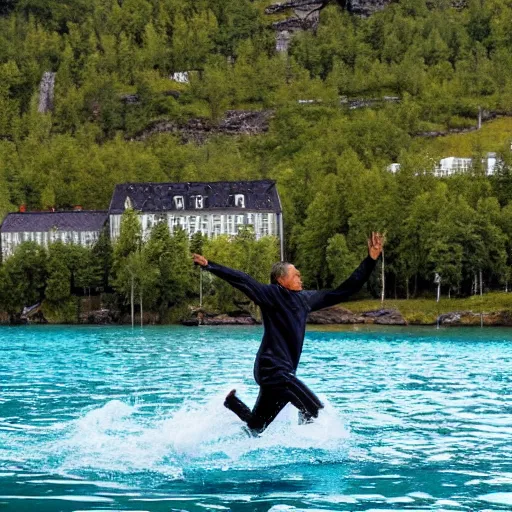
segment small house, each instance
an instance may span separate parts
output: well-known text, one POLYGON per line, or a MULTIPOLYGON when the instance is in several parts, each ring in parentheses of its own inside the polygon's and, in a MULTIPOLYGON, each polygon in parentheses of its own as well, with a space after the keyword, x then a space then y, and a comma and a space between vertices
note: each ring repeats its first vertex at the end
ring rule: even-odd
POLYGON ((2 258, 4 259, 12 254, 18 245, 27 241, 35 242, 46 247, 53 242, 60 241, 67 244, 72 243, 85 246, 92 246, 99 238, 100 234, 104 227, 108 217, 108 211, 92 211, 74 210, 76 211, 34 212, 23 212, 9 213, 5 218, 0 229, 2 258))

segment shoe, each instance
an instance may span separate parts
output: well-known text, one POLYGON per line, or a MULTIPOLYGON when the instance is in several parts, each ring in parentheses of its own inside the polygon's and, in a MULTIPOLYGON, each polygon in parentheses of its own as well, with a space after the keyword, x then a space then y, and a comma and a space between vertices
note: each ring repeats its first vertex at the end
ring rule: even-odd
POLYGON ((230 408, 230 404, 236 397, 236 389, 232 389, 227 395, 224 402, 224 406, 227 408, 230 408))

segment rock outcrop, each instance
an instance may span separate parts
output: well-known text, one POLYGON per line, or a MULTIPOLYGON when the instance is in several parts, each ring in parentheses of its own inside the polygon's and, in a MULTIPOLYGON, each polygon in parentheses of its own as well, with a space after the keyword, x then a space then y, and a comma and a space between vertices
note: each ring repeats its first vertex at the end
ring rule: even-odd
POLYGON ((263 133, 268 131, 269 122, 274 113, 272 110, 251 111, 243 110, 229 110, 220 122, 215 123, 208 119, 202 118, 197 118, 191 119, 184 123, 180 123, 170 120, 165 120, 157 121, 135 136, 134 140, 144 140, 157 133, 175 133, 180 134, 183 142, 187 142, 204 143, 208 136, 215 134, 240 135, 254 135, 263 133))
POLYGON ((39 113, 46 113, 53 110, 54 92, 55 79, 56 73, 54 72, 45 72, 41 80, 40 84, 40 88, 38 110, 39 113))
POLYGON ((364 319, 362 315, 357 315, 347 309, 340 307, 333 307, 310 313, 308 319, 308 323, 313 324, 327 325, 332 324, 349 324, 364 323, 364 319))
POLYGON ((189 318, 182 321, 183 325, 188 326, 211 325, 211 326, 228 325, 255 325, 259 323, 255 318, 245 312, 241 311, 234 312, 230 314, 221 314, 209 312, 201 308, 190 311, 191 315, 189 318))
MULTIPOLYGON (((265 9, 266 14, 271 15, 285 11, 292 10, 294 14, 286 19, 273 23, 273 28, 277 31, 276 40, 276 47, 277 51, 287 51, 291 37, 296 32, 302 30, 316 30, 319 23, 319 15, 320 11, 330 4, 337 4, 340 8, 345 10, 354 15, 362 17, 368 17, 383 9, 388 5, 396 0, 288 0, 290 1, 276 3, 272 4, 265 9)), ((452 0, 452 5, 457 9, 461 9, 467 7, 467 0, 452 0)), ((431 7, 435 7, 434 2, 431 2, 431 7)))
POLYGON ((437 324, 440 326, 512 326, 512 311, 488 312, 484 312, 480 313, 471 311, 462 311, 458 312, 452 312, 440 315, 437 320, 437 324))
POLYGON ((391 325, 407 325, 406 321, 398 310, 390 309, 383 309, 360 313, 354 313, 347 309, 339 307, 333 307, 311 313, 308 319, 308 323, 315 324, 368 324, 391 325))
MULTIPOLYGON (((407 323, 399 311, 392 309, 383 309, 361 313, 355 313, 345 308, 336 306, 311 313, 308 318, 308 324, 325 325, 348 324, 368 324, 391 325, 407 325, 407 323)), ((208 312, 203 309, 191 310, 191 317, 182 322, 183 325, 191 326, 204 325, 254 325, 260 323, 253 317, 245 312, 236 312, 229 314, 220 314, 208 312)))
POLYGON ((79 323, 88 324, 101 325, 105 325, 117 323, 119 321, 119 317, 117 313, 109 309, 104 308, 90 311, 80 314, 79 319, 79 323))
POLYGON ((407 325, 407 322, 399 311, 395 309, 379 309, 381 310, 370 311, 361 314, 365 320, 364 324, 365 323, 370 323, 382 325, 407 325))

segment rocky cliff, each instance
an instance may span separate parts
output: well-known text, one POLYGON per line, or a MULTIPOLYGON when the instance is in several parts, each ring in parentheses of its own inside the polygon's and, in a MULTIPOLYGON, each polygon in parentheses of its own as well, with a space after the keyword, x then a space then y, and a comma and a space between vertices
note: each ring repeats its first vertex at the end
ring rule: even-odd
MULTIPOLYGON (((290 11, 294 14, 286 19, 275 22, 273 26, 276 31, 276 49, 279 51, 287 51, 290 39, 293 33, 302 30, 314 30, 318 27, 320 11, 330 4, 336 4, 341 8, 357 16, 364 17, 368 17, 383 9, 388 5, 399 0, 292 0, 284 2, 274 3, 265 9, 265 14, 272 15, 283 12, 290 11)), ((452 6, 458 9, 467 7, 467 0, 452 0, 452 6)), ((434 1, 432 0, 431 7, 435 7, 434 1)))

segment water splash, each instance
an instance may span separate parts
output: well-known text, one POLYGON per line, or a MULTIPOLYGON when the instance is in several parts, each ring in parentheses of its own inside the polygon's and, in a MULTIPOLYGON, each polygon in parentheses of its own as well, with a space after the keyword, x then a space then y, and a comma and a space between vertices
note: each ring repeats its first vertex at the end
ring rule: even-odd
POLYGON ((149 416, 143 410, 143 404, 132 405, 116 400, 109 401, 104 406, 87 411, 83 416, 66 424, 61 424, 54 440, 47 447, 47 463, 51 456, 53 469, 66 474, 84 470, 132 473, 153 471, 174 479, 182 479, 184 470, 205 469, 250 469, 312 461, 331 462, 342 460, 346 453, 348 432, 341 419, 330 403, 324 399, 326 406, 315 423, 298 426, 296 409, 291 406, 286 407, 271 426, 258 438, 249 438, 243 430, 241 421, 232 413, 222 406, 224 392, 209 397, 205 403, 187 402, 171 414, 161 411, 149 416))

